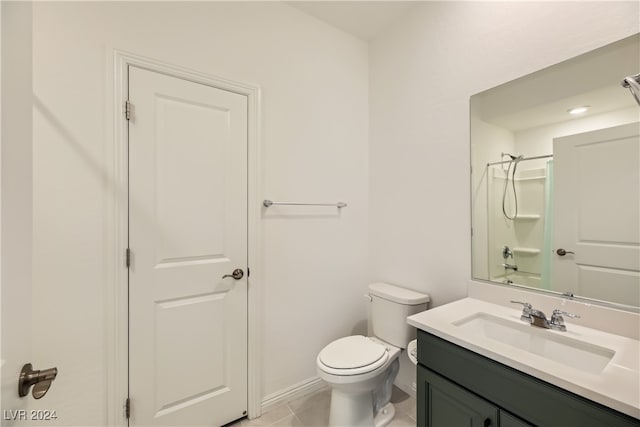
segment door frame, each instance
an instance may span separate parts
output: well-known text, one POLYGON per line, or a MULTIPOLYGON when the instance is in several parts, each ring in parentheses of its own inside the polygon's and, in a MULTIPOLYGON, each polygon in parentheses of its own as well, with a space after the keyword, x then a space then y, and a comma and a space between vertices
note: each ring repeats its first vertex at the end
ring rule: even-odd
POLYGON ((114 49, 113 54, 114 90, 111 108, 114 120, 113 175, 113 215, 111 229, 113 233, 113 283, 106 291, 108 339, 107 374, 107 416, 108 426, 128 426, 124 408, 128 393, 128 272, 125 255, 128 244, 128 124, 125 115, 125 103, 128 98, 128 67, 133 66, 247 96, 248 143, 248 194, 247 215, 248 247, 247 256, 250 275, 247 279, 247 408, 249 419, 261 416, 261 330, 260 326, 262 293, 260 243, 261 230, 259 197, 261 193, 260 182, 260 100, 261 90, 259 86, 230 80, 123 51, 114 49))

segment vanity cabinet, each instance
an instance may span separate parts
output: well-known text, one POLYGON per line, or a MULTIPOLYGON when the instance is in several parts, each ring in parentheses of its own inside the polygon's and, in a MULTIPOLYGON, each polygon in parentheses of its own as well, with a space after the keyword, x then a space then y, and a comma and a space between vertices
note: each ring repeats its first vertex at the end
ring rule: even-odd
POLYGON ((419 427, 453 427, 458 426, 489 427, 525 427, 529 426, 570 427, 613 427, 640 426, 639 420, 594 402, 449 342, 419 329, 418 336, 417 396, 418 400, 417 418, 419 427))
POLYGON ((521 420, 505 411, 501 410, 499 418, 499 423, 500 427, 532 427, 531 425, 521 420))
POLYGON ((496 406, 467 390, 419 365, 418 370, 418 381, 425 389, 424 398, 419 400, 425 404, 425 411, 426 423, 418 425, 426 425, 432 427, 446 427, 459 426, 482 427, 496 426, 507 427, 526 427, 531 425, 520 421, 515 417, 507 413, 496 406))

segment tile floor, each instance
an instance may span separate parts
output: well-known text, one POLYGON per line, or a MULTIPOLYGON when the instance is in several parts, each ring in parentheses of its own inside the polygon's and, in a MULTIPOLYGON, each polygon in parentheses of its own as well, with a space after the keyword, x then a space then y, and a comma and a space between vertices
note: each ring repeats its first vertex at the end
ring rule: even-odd
MULTIPOLYGON (((268 426, 275 427, 289 427, 293 426, 320 427, 328 426, 330 399, 330 390, 327 389, 281 404, 270 409, 260 417, 252 420, 240 420, 225 427, 264 427, 268 426)), ((416 427, 416 400, 410 396, 394 386, 391 400, 396 410, 396 415, 388 427, 416 427)))

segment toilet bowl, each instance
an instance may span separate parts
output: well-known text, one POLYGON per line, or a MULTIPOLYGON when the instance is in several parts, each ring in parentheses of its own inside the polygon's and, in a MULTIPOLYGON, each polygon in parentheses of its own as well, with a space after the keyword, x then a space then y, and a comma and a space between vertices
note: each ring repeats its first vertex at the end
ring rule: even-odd
POLYGON ((335 427, 383 427, 389 424, 394 417, 395 411, 390 401, 392 387, 399 369, 399 355, 408 342, 415 337, 415 330, 406 323, 406 317, 426 309, 430 296, 384 283, 369 284, 369 295, 371 303, 372 336, 353 335, 335 340, 323 348, 318 355, 316 361, 318 376, 331 387, 330 426, 335 427))
POLYGON ((370 426, 382 427, 390 422, 395 412, 392 405, 388 405, 393 383, 399 369, 399 356, 401 349, 382 342, 374 337, 366 337, 358 335, 339 339, 326 346, 317 357, 318 376, 332 388, 331 399, 330 426, 370 426), (376 403, 381 407, 376 409, 376 403))

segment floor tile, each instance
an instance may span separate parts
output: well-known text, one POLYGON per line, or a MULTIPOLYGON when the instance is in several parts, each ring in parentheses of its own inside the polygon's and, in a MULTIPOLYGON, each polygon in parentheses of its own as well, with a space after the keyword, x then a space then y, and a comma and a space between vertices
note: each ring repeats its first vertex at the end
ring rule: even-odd
POLYGON ((329 422, 330 399, 320 399, 316 403, 296 412, 296 415, 302 423, 303 426, 313 427, 328 426, 329 422))
MULTIPOLYGON (((255 420, 243 420, 227 427, 326 427, 329 423, 330 402, 331 394, 330 389, 325 389, 274 407, 255 420)), ((394 387, 391 400, 396 410, 396 415, 388 427, 416 427, 416 399, 394 387)))
POLYGON ((407 415, 401 415, 397 414, 388 426, 389 427, 416 427, 416 421, 411 418, 407 415))
POLYGON ((264 413, 259 417, 251 420, 245 420, 243 423, 243 427, 248 427, 269 426, 283 419, 292 415, 293 413, 286 404, 282 404, 272 408, 268 412, 264 413))
POLYGON ((395 408, 398 415, 407 415, 411 418, 415 420, 416 416, 416 399, 412 397, 398 388, 394 387, 392 395, 391 400, 395 408))
POLYGON ((323 404, 327 401, 330 401, 331 392, 330 389, 326 389, 291 401, 287 403, 290 409, 295 413, 301 412, 311 406, 319 404, 323 404))
POLYGON ((270 427, 302 427, 303 425, 300 420, 296 417, 297 416, 293 414, 291 415, 286 417, 270 425, 270 427))
POLYGON ((244 422, 246 421, 246 417, 235 422, 230 424, 227 424, 223 427, 240 427, 244 426, 244 422))

